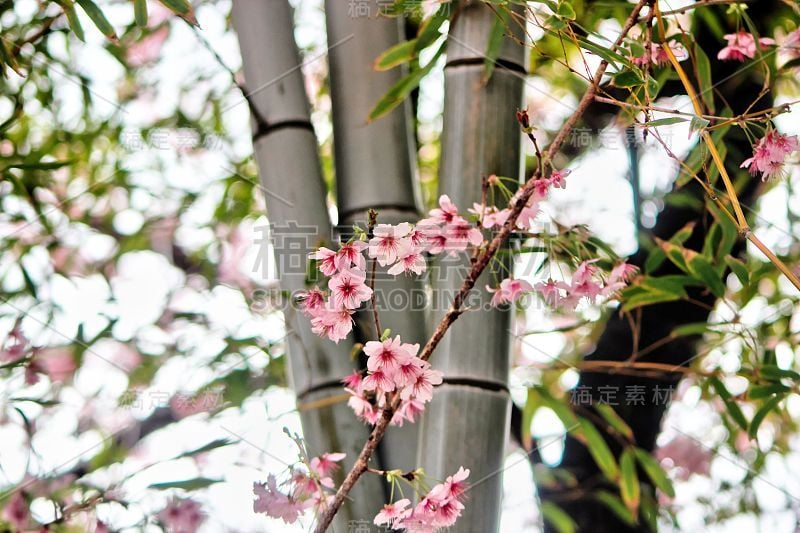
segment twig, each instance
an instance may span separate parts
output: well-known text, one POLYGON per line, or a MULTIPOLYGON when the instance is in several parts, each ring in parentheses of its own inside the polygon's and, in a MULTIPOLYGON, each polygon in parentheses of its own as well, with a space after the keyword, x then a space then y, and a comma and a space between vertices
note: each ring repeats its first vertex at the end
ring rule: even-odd
MULTIPOLYGON (((428 360, 451 325, 463 311, 462 306, 467 296, 474 286, 478 278, 514 229, 517 219, 534 191, 535 179, 530 179, 520 188, 516 197, 511 200, 510 206, 511 212, 506 222, 490 243, 484 252, 473 265, 449 309, 419 354, 420 359, 428 360)), ((378 444, 383 437, 395 411, 399 407, 401 400, 400 395, 396 393, 382 411, 381 416, 367 440, 354 465, 337 491, 332 502, 321 516, 315 529, 316 533, 324 533, 355 484, 367 469, 369 461, 378 444)), ((608 62, 604 59, 599 65, 592 80, 574 112, 564 124, 550 145, 544 157, 551 161, 563 144, 572 130, 593 100, 602 78, 608 66, 608 62)), ((611 48, 612 51, 620 45, 636 22, 643 7, 647 4, 647 0, 639 0, 624 24, 618 37, 611 48)))

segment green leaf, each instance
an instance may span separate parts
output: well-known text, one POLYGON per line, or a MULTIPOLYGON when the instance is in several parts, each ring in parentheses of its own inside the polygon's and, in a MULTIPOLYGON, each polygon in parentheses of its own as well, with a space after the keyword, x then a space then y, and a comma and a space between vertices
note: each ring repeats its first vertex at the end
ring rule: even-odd
POLYGON ((441 36, 440 29, 444 22, 448 20, 452 9, 449 3, 445 3, 429 18, 422 23, 418 31, 417 40, 417 46, 416 50, 419 51, 429 46, 441 36))
POLYGON ((684 324, 673 329, 670 335, 675 338, 680 337, 687 336, 700 335, 710 330, 708 322, 698 322, 694 323, 684 324))
POLYGON ((668 476, 657 460, 652 457, 647 451, 637 448, 633 450, 637 460, 646 474, 657 488, 666 495, 671 498, 675 496, 674 486, 668 476))
POLYGON ((69 25, 71 29, 75 35, 78 39, 85 42, 85 37, 83 29, 76 11, 73 5, 64 5, 63 8, 69 25))
POLYGON ((711 66, 709 58, 696 41, 693 45, 693 52, 696 71, 696 76, 698 80, 699 88, 699 94, 709 112, 713 114, 715 109, 711 66))
POLYGON ((765 378, 773 381, 777 381, 786 378, 796 381, 800 381, 800 373, 787 369, 783 369, 775 365, 763 365, 759 370, 759 374, 765 378))
POLYGON ((207 452, 218 448, 234 444, 234 442, 226 438, 221 438, 212 441, 198 448, 183 452, 173 459, 176 459, 195 456, 199 454, 207 452))
POLYGON ((689 282, 694 283, 693 279, 686 276, 665 276, 659 277, 645 276, 636 284, 628 287, 622 291, 623 310, 628 310, 647 305, 678 300, 688 296, 684 288, 689 282))
POLYGON ((188 0, 160 0, 161 3, 193 26, 199 26, 191 4, 188 0))
POLYGON ((577 37, 577 39, 579 46, 600 57, 611 65, 629 65, 630 61, 619 54, 592 42, 582 37, 577 37))
POLYGON ((108 38, 112 40, 117 40, 117 36, 113 27, 107 19, 101 9, 91 0, 76 0, 76 3, 80 6, 93 22, 99 31, 108 38))
POLYGON ((563 0, 558 6, 556 13, 560 16, 569 20, 574 20, 578 17, 574 9, 570 3, 563 0))
POLYGON ((147 26, 148 19, 147 4, 147 0, 134 0, 134 9, 135 21, 138 26, 143 28, 147 26))
POLYGON ((190 491, 201 489, 222 481, 223 480, 201 477, 197 478, 175 481, 150 484, 148 488, 160 490, 175 489, 175 488, 190 491))
POLYGON ((695 278, 702 282, 710 289, 713 294, 719 298, 724 297, 726 288, 724 283, 721 278, 720 273, 716 270, 705 256, 697 254, 688 261, 688 266, 690 271, 695 278))
POLYGON ((653 127, 660 126, 671 125, 688 121, 689 119, 681 117, 668 117, 654 120, 645 123, 644 125, 653 127))
POLYGON ((378 102, 369 113, 368 121, 373 121, 388 113, 404 101, 414 88, 418 86, 423 77, 429 73, 443 52, 445 47, 444 43, 426 66, 413 71, 397 82, 378 102))
POLYGON ((488 82, 491 78, 496 65, 496 62, 501 52, 506 29, 508 22, 508 10, 498 10, 498 16, 494 17, 487 44, 484 62, 484 75, 483 77, 484 83, 488 82))
POLYGON ((699 131, 704 130, 710 123, 710 121, 704 118, 697 116, 691 117, 690 126, 690 132, 699 131))
POLYGON ((623 70, 614 76, 613 81, 615 86, 626 88, 638 86, 644 83, 644 80, 638 72, 634 70, 623 70))
POLYGON ((617 432, 630 440, 634 440, 633 432, 626 422, 618 415, 614 408, 606 404, 599 404, 595 406, 596 410, 609 425, 612 428, 617 432))
POLYGON ((417 39, 412 39, 396 44, 383 52, 375 59, 374 68, 379 71, 385 71, 412 60, 417 55, 417 39))
POLYGON ((754 415, 748 430, 748 435, 754 439, 757 437, 757 433, 760 426, 768 414, 777 408, 779 403, 784 399, 781 395, 768 399, 754 415))
POLYGON ((619 470, 614 456, 603 437, 591 422, 583 418, 578 419, 579 428, 574 433, 576 438, 584 444, 593 458, 598 467, 609 480, 616 481, 619 475, 619 470))
POLYGON ((785 396, 791 389, 787 386, 780 383, 773 383, 768 385, 753 385, 748 391, 748 399, 757 399, 766 398, 775 395, 785 396))
POLYGON ((619 518, 628 525, 632 526, 636 524, 636 519, 622 501, 619 497, 607 491, 602 490, 595 492, 595 498, 606 506, 619 518))
POLYGON ((734 400, 731 394, 720 380, 716 377, 713 376, 708 378, 709 383, 711 384, 724 403, 729 416, 745 431, 748 429, 748 423, 741 410, 734 400))
POLYGON ((22 163, 14 163, 7 166, 2 170, 4 171, 9 169, 30 170, 55 170, 71 164, 74 161, 68 160, 64 161, 41 161, 22 163))
POLYGON ((577 529, 577 525, 568 514, 555 504, 549 501, 545 501, 539 507, 545 521, 552 525, 555 530, 559 533, 574 533, 577 529))
POLYGON ((525 449, 528 450, 532 448, 531 423, 536 410, 541 405, 539 401, 540 396, 537 393, 535 389, 528 389, 526 401, 522 411, 521 434, 522 443, 525 449))
POLYGON ((726 264, 736 276, 744 287, 748 286, 750 284, 749 271, 745 263, 742 261, 729 255, 724 258, 726 264))
POLYGON ((640 502, 640 486, 636 470, 636 463, 633 450, 630 448, 626 448, 621 455, 619 460, 620 474, 620 479, 619 486, 622 499, 626 506, 633 516, 637 516, 640 502))

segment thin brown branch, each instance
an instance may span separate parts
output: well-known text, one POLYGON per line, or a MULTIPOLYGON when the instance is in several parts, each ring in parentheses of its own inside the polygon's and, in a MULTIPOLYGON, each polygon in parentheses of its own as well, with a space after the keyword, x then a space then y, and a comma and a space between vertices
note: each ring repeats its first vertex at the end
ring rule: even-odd
MULTIPOLYGON (((494 237, 482 255, 477 259, 466 277, 451 306, 418 356, 423 360, 428 360, 451 325, 463 311, 462 306, 467 296, 474 286, 478 278, 515 228, 516 222, 528 200, 533 195, 535 179, 530 179, 520 189, 510 203, 511 213, 503 227, 494 237)), ((381 412, 381 416, 360 453, 354 465, 339 488, 330 505, 320 517, 315 532, 322 533, 326 531, 354 485, 367 469, 370 460, 378 444, 383 437, 396 409, 400 406, 401 397, 396 392, 381 412)), ((599 65, 590 84, 574 112, 564 124, 548 148, 545 157, 550 161, 556 155, 572 130, 592 102, 609 63, 603 59, 599 65)), ((624 24, 613 46, 612 51, 620 45, 636 22, 643 7, 647 4, 647 0, 639 0, 624 24)))

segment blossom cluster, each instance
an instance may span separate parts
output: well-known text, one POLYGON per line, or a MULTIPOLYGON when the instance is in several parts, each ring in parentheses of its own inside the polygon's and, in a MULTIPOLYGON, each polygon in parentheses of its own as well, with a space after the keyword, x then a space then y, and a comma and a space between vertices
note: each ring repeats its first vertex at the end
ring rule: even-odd
POLYGON ((366 378, 357 370, 342 380, 350 397, 348 403, 355 413, 357 417, 370 424, 376 423, 385 404, 387 393, 398 392, 402 402, 393 416, 391 423, 402 427, 405 420, 414 423, 417 414, 424 410, 424 405, 432 399, 434 385, 442 383, 443 377, 442 373, 431 368, 431 364, 417 357, 419 344, 402 343, 399 336, 381 341, 369 341, 363 348, 368 357, 366 378))
POLYGON ((792 136, 781 134, 774 130, 770 130, 755 146, 753 156, 742 163, 741 168, 748 168, 753 175, 758 173, 762 173, 762 180, 764 180, 781 175, 787 156, 800 148, 800 142, 795 134, 792 136))
POLYGON ((634 64, 639 67, 643 68, 650 64, 660 66, 668 64, 670 60, 665 48, 669 48, 678 61, 682 61, 689 58, 688 53, 682 44, 676 41, 671 41, 664 44, 650 43, 650 54, 646 49, 642 55, 632 58, 634 64))
POLYGON ((724 35, 724 39, 729 43, 719 51, 717 58, 721 60, 727 60, 743 62, 749 59, 754 58, 758 49, 762 49, 775 44, 774 39, 768 38, 759 38, 757 46, 756 39, 752 34, 742 31, 736 33, 724 35))
POLYGON ((578 303, 583 299, 593 303, 598 296, 612 296, 622 289, 637 271, 637 267, 623 262, 614 267, 605 282, 597 277, 598 268, 593 265, 597 260, 583 261, 573 273, 569 281, 558 281, 551 279, 536 284, 533 289, 540 294, 547 304, 555 308, 570 310, 574 310, 578 303))
POLYGON ((279 518, 288 523, 294 523, 305 510, 311 508, 320 511, 329 504, 333 496, 324 490, 335 488, 331 475, 338 467, 337 463, 346 457, 345 453, 326 453, 320 456, 311 458, 307 465, 308 471, 296 468, 292 470, 290 478, 284 483, 285 492, 279 488, 276 478, 273 474, 269 475, 266 483, 253 483, 253 493, 256 498, 253 503, 253 509, 255 513, 264 513, 273 518, 279 518))
POLYGON ((467 488, 466 479, 470 475, 470 470, 460 467, 456 474, 450 476, 442 483, 435 485, 412 509, 410 500, 404 498, 386 506, 373 518, 376 525, 383 525, 396 529, 404 529, 412 531, 434 531, 440 528, 446 528, 454 524, 464 508, 463 501, 467 488))

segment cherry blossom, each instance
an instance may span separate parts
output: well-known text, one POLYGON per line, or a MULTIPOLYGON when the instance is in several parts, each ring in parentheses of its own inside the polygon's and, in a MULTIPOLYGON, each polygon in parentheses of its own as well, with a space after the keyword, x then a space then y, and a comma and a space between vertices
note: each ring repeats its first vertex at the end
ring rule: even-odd
POLYGON ((554 308, 558 308, 565 297, 561 294, 562 284, 552 279, 548 279, 547 281, 539 282, 534 285, 534 290, 539 293, 547 304, 554 308))
POLYGON ((366 276, 366 272, 356 269, 342 270, 332 277, 328 284, 331 294, 331 298, 335 306, 347 309, 355 309, 359 307, 361 303, 369 300, 372 296, 372 289, 365 284, 366 276))
POLYGON ((422 371, 412 383, 403 388, 400 392, 402 399, 406 400, 412 397, 424 403, 428 402, 432 399, 433 391, 433 386, 441 384, 443 380, 443 376, 442 372, 432 369, 429 362, 420 360, 420 366, 422 371))
POLYGON ((448 477, 446 482, 435 486, 422 498, 409 514, 399 520, 395 520, 393 527, 397 529, 405 529, 411 531, 431 531, 452 526, 456 521, 465 507, 462 501, 466 491, 465 479, 469 476, 470 471, 460 467, 458 472, 453 476, 448 477))
POLYGON ((332 308, 330 302, 327 302, 325 306, 319 309, 313 311, 311 322, 312 326, 312 331, 319 336, 326 336, 331 340, 337 343, 349 334, 353 326, 352 311, 345 308, 332 308))
POLYGON ((657 448, 653 455, 660 461, 669 463, 677 469, 677 476, 679 479, 688 480, 694 473, 702 476, 708 476, 710 472, 710 466, 713 455, 709 449, 703 446, 694 439, 684 435, 677 435, 666 444, 657 448))
POLYGON ((6 341, 6 345, 0 352, 0 362, 14 362, 24 357, 28 351, 29 341, 22 332, 19 326, 15 326, 9 333, 6 341))
MULTIPOLYGON (((643 55, 633 58, 634 64, 643 68, 649 64, 661 66, 669 63, 669 57, 662 44, 655 43, 651 43, 651 50, 649 55, 645 50, 643 55)), ((681 43, 674 41, 669 41, 667 45, 678 61, 683 61, 689 58, 688 53, 681 43)))
POLYGON ((754 175, 761 172, 763 181, 781 175, 787 156, 800 148, 800 142, 797 135, 786 135, 778 133, 776 130, 771 130, 755 145, 753 157, 746 160, 741 164, 741 168, 748 168, 750 172, 754 175))
POLYGON ((23 492, 18 490, 13 493, 3 509, 2 518, 16 528, 20 530, 24 529, 28 522, 30 514, 27 502, 23 492))
POLYGON ((205 520, 205 516, 198 503, 190 499, 183 499, 173 498, 167 505, 158 515, 159 520, 164 524, 166 530, 170 533, 194 533, 205 520))
POLYGON ((380 512, 374 517, 374 525, 387 525, 394 529, 405 518, 411 514, 411 510, 406 508, 412 503, 407 499, 402 499, 390 504, 386 504, 380 512))
POLYGON ((306 507, 303 502, 298 501, 290 497, 278 490, 276 478, 272 473, 267 478, 267 483, 253 483, 253 493, 256 498, 253 504, 253 511, 256 513, 264 513, 271 517, 278 518, 289 524, 294 523, 306 507))
POLYGON ((412 272, 419 275, 425 272, 427 265, 420 249, 416 247, 409 240, 401 242, 398 252, 398 261, 388 270, 388 274, 395 275, 412 272))
POLYGON ((441 195, 439 199, 439 208, 432 209, 429 213, 429 215, 435 222, 443 224, 449 224, 459 215, 457 206, 453 204, 448 195, 441 195))
POLYGON ((370 257, 375 258, 381 266, 386 266, 395 262, 398 258, 402 239, 410 234, 412 228, 409 223, 404 222, 396 225, 379 224, 374 228, 373 233, 374 237, 369 241, 368 253, 370 257))
POLYGON ((342 245, 336 253, 337 270, 347 269, 353 266, 363 271, 366 271, 366 259, 363 254, 363 251, 367 248, 367 244, 361 241, 355 240, 342 245))
POLYGON ((313 287, 313 288, 300 294, 299 297, 300 299, 301 309, 306 316, 312 317, 325 307, 325 294, 317 287, 313 287))
POLYGON ((488 291, 494 293, 490 304, 495 307, 508 303, 512 303, 516 301, 525 293, 532 292, 533 288, 527 281, 518 279, 507 278, 502 281, 497 289, 487 288, 488 291))
POLYGON ((325 478, 329 476, 340 467, 336 464, 346 457, 346 453, 325 453, 322 455, 311 459, 309 463, 310 469, 316 473, 321 478, 325 478))
POLYGON ((402 342, 399 335, 391 339, 387 339, 382 342, 374 341, 367 342, 364 347, 364 352, 368 356, 367 367, 370 372, 374 372, 382 370, 393 375, 399 370, 400 365, 411 359, 416 354, 416 350, 412 353, 402 342))
MULTIPOLYGON (((728 44, 720 50, 717 57, 721 60, 729 60, 743 62, 750 58, 754 58, 756 54, 756 44, 755 39, 752 34, 742 31, 737 33, 724 35, 724 37, 728 44)), ((774 45, 775 41, 770 38, 760 38, 758 42, 760 48, 767 46, 774 45)))
POLYGON ((337 252, 336 252, 325 247, 321 247, 316 251, 311 253, 310 258, 318 261, 318 269, 326 276, 332 276, 337 272, 340 261, 337 257, 337 252))

